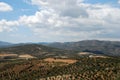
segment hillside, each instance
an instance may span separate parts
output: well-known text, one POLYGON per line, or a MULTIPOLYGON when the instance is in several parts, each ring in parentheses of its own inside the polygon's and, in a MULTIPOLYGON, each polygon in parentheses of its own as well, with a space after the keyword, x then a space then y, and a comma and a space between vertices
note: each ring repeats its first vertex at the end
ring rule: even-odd
MULTIPOLYGON (((92 52, 86 50, 86 52, 75 48, 73 41, 72 43, 58 43, 61 44, 65 44, 70 45, 65 47, 66 50, 62 49, 54 48, 37 44, 25 44, 13 46, 12 47, 0 48, 0 80, 69 80, 67 79, 72 80, 119 80, 120 78, 120 57, 110 57, 99 54, 101 53, 96 53, 96 54, 91 51, 92 52), (72 48, 66 49, 69 47, 73 47, 73 50, 72 48)), ((91 45, 92 46, 90 49, 97 44, 97 45, 101 45, 97 43, 96 41, 93 43, 87 43, 87 45, 91 45)), ((77 43, 76 46, 78 46, 77 43)), ((78 43, 80 42, 75 42, 78 43)), ((82 45, 83 46, 85 43, 82 45)))
POLYGON ((14 45, 13 44, 8 42, 0 41, 0 48, 2 47, 6 47, 14 45))
MULTIPOLYGON (((47 59, 43 60, 36 60, 38 59, 32 60, 23 60, 15 61, 9 62, 11 61, 5 62, 1 62, 0 65, 0 80, 120 80, 120 58, 80 58, 76 61, 78 62, 71 63, 67 63, 65 62, 70 60, 66 59, 53 59, 56 61, 51 61, 47 59)), ((75 61, 74 59, 73 61, 75 61)))
POLYGON ((20 45, 12 47, 4 48, 0 48, 0 54, 17 54, 21 55, 24 54, 28 54, 39 58, 50 57, 70 57, 72 54, 72 56, 75 55, 71 53, 77 53, 74 51, 65 50, 54 48, 53 48, 41 45, 33 44, 26 44, 24 45, 20 45))
POLYGON ((85 52, 83 51, 87 52, 91 52, 97 54, 103 54, 111 56, 120 56, 120 42, 118 41, 106 41, 92 40, 86 40, 84 41, 72 42, 58 43, 60 42, 56 43, 47 44, 47 46, 53 47, 61 49, 70 50, 81 51, 85 52))

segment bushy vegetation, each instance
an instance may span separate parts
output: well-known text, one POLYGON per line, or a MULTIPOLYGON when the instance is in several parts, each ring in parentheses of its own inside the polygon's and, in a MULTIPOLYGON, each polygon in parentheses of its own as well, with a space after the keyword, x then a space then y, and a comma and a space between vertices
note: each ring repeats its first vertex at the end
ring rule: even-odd
POLYGON ((33 44, 26 44, 28 45, 24 44, 26 45, 20 45, 12 47, 2 48, 0 48, 0 55, 1 53, 14 54, 29 54, 38 58, 52 57, 59 56, 66 56, 71 57, 75 55, 73 54, 77 52, 75 51, 65 50, 54 48, 49 47, 41 45, 33 44))
POLYGON ((120 78, 120 58, 90 58, 87 57, 83 58, 79 58, 77 62, 73 64, 62 63, 52 62, 46 62, 42 60, 37 59, 29 60, 25 60, 13 61, 1 62, 0 65, 0 80, 69 80, 67 79, 72 80, 119 80, 120 78))
POLYGON ((58 48, 68 50, 82 51, 95 53, 96 54, 102 54, 112 56, 120 56, 120 42, 118 41, 106 41, 92 40, 85 40, 85 41, 71 42, 59 43, 55 43, 47 44, 47 46, 58 48))

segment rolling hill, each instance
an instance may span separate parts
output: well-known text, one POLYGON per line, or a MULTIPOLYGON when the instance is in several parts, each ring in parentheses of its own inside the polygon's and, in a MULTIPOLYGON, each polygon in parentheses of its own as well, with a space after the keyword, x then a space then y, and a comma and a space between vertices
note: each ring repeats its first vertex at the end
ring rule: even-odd
POLYGON ((71 50, 79 51, 84 52, 91 52, 97 54, 102 54, 112 56, 120 56, 120 42, 118 41, 106 41, 92 40, 83 40, 85 41, 72 42, 58 43, 60 42, 55 43, 47 44, 47 46, 58 48, 60 49, 71 50))
POLYGON ((49 47, 41 45, 35 44, 23 44, 25 45, 21 45, 10 47, 4 48, 0 48, 0 54, 16 54, 20 55, 27 54, 40 58, 49 57, 70 57, 72 55, 73 56, 75 52, 76 54, 76 51, 65 50, 54 48, 49 47))
MULTIPOLYGON (((47 46, 43 46, 47 44, 42 45, 38 44, 19 44, 9 47, 0 48, 0 80, 69 80, 98 80, 96 79, 105 80, 120 80, 120 57, 108 57, 103 55, 106 53, 100 53, 100 51, 98 52, 97 50, 106 51, 113 48, 113 49, 117 47, 119 50, 119 42, 114 43, 109 42, 97 41, 84 41, 80 42, 76 42, 58 43, 54 43, 56 46, 49 47, 49 46, 54 44, 49 43, 49 45, 47 46), (52 48, 54 47, 59 47, 57 48, 52 48), (109 48, 108 46, 109 44, 109 48)), ((117 51, 115 52, 120 52, 118 51, 117 51)))

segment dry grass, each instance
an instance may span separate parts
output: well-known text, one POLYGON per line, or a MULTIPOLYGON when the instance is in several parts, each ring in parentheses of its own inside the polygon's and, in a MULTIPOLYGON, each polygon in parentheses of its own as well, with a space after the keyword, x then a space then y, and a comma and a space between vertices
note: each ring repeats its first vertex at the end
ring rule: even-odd
POLYGON ((14 54, 10 54, 2 53, 1 55, 0 53, 0 58, 9 57, 16 57, 22 59, 26 59, 37 58, 28 54, 20 54, 22 55, 14 54))
POLYGON ((82 55, 88 55, 92 53, 87 52, 81 52, 77 54, 82 55))
POLYGON ((110 57, 99 55, 91 55, 88 57, 93 58, 108 58, 110 57))
POLYGON ((61 62, 71 64, 76 62, 78 60, 68 59, 57 59, 51 58, 47 58, 45 59, 44 60, 44 61, 51 62, 61 62))
POLYGON ((2 53, 4 54, 0 54, 0 57, 4 57, 11 56, 19 56, 16 54, 10 54, 2 53))
POLYGON ((25 58, 26 59, 35 58, 35 57, 28 54, 22 54, 24 55, 19 55, 19 58, 23 58, 21 59, 25 58))

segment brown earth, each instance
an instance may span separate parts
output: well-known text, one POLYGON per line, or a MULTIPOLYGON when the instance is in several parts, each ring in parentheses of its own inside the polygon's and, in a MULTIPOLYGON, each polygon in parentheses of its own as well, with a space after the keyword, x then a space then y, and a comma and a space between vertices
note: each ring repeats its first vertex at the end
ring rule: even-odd
POLYGON ((45 59, 44 60, 44 61, 51 62, 61 62, 71 64, 75 63, 77 60, 69 59, 59 59, 51 58, 47 58, 45 59))
POLYGON ((16 54, 9 54, 3 53, 5 54, 0 54, 0 57, 12 56, 19 56, 16 54))

